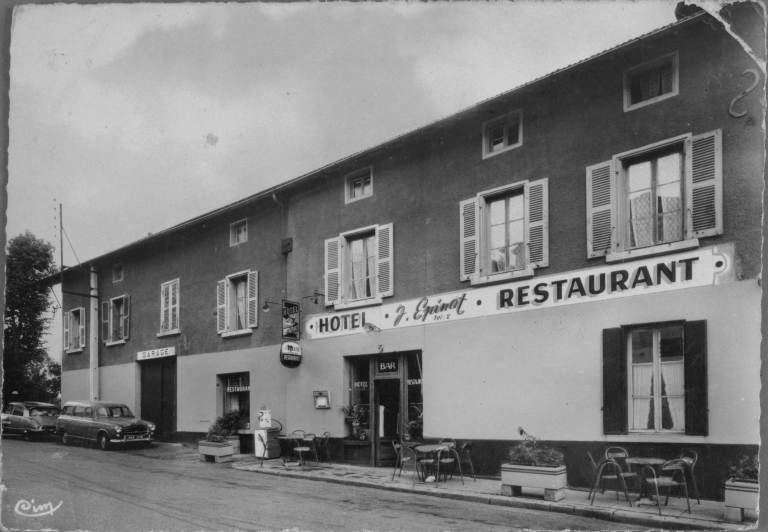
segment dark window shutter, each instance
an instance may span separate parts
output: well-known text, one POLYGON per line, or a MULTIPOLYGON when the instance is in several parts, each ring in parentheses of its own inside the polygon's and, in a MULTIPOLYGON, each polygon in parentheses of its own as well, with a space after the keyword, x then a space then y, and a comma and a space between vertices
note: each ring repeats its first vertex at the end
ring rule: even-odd
POLYGON ((627 434, 627 392, 626 384, 627 378, 626 357, 623 349, 621 328, 603 329, 603 428, 605 434, 627 434))
POLYGON ((685 432, 689 435, 708 435, 708 412, 707 357, 707 335, 706 320, 685 322, 685 355, 684 359, 685 383, 685 432))

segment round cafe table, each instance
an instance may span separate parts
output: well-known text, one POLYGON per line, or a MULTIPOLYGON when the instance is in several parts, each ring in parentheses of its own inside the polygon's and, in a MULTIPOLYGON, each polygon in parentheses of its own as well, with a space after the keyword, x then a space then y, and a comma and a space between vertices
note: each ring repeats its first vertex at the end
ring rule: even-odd
POLYGON ((294 447, 296 446, 296 442, 302 441, 304 437, 300 435, 295 435, 283 435, 277 436, 277 441, 278 439, 281 454, 284 464, 286 464, 290 461, 292 461, 293 456, 292 452, 294 447), (289 442, 293 444, 289 446, 289 442))
MULTIPOLYGON (((418 445, 413 448, 417 453, 426 454, 431 454, 438 453, 434 460, 435 468, 435 487, 437 487, 439 480, 439 473, 440 453, 444 451, 451 453, 451 450, 456 456, 456 462, 459 466, 460 474, 461 471, 458 454, 451 443, 442 443, 438 444, 430 444, 418 445)), ((418 460, 414 460, 414 482, 415 484, 416 470, 418 460)), ((425 465, 424 477, 426 480, 428 467, 425 465)), ((463 473, 462 476, 462 484, 463 482, 463 473)))
POLYGON ((644 470, 645 466, 650 466, 655 469, 668 461, 664 459, 649 457, 628 457, 624 461, 630 465, 635 465, 639 467, 638 475, 640 483, 640 493, 637 500, 640 500, 644 494, 650 499, 650 494, 648 494, 646 485, 645 484, 645 477, 644 470))

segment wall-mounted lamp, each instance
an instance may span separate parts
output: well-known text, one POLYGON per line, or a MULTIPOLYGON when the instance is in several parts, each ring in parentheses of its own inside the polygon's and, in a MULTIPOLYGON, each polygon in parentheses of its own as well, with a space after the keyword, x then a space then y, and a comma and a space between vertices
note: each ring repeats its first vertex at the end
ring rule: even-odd
POLYGON ((372 323, 366 322, 363 327, 363 329, 365 333, 376 332, 381 332, 381 329, 372 323))
POLYGON ((316 409, 330 409, 330 391, 314 391, 313 394, 314 400, 314 404, 316 409))
POLYGON ((303 296, 302 299, 302 303, 304 299, 310 299, 314 304, 318 304, 318 298, 321 297, 325 297, 325 295, 321 293, 318 292, 318 290, 315 290, 313 294, 308 296, 303 296))
POLYGON ((276 305, 281 306, 282 304, 281 303, 271 302, 267 299, 265 299, 264 302, 264 306, 262 307, 262 311, 266 313, 270 311, 269 305, 276 305))

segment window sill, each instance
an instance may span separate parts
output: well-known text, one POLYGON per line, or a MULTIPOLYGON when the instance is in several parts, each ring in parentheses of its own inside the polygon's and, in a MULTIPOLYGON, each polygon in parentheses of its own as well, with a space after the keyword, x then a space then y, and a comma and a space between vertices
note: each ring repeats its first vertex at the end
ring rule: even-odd
POLYGON ((361 196, 354 198, 348 198, 350 197, 345 198, 345 204, 348 204, 353 203, 359 201, 363 199, 369 198, 373 196, 373 195, 372 191, 371 193, 361 196))
POLYGON ((108 347, 125 344, 127 342, 124 340, 120 340, 116 341, 107 342, 104 344, 108 347))
POLYGON ((334 309, 338 310, 342 310, 362 307, 366 306, 381 305, 382 303, 382 297, 373 297, 375 298, 370 298, 343 303, 338 303, 334 305, 334 309))
POLYGON ((157 332, 156 337, 160 338, 164 337, 175 336, 180 335, 180 329, 175 329, 169 331, 158 333, 157 332))
POLYGON ((83 352, 85 350, 82 348, 77 348, 79 349, 74 349, 66 350, 66 354, 78 354, 83 352))
POLYGON ((705 443, 708 437, 701 435, 686 435, 685 432, 629 432, 628 434, 620 435, 605 435, 606 442, 617 443, 623 442, 654 441, 669 443, 685 443, 689 444, 696 443, 705 443))
POLYGON ((637 109, 660 102, 661 101, 671 98, 679 94, 679 90, 673 90, 673 91, 650 99, 633 104, 625 104, 624 112, 628 112, 637 109))
POLYGON ((534 273, 532 265, 522 270, 516 270, 511 272, 507 272, 478 277, 470 280, 472 286, 477 286, 501 282, 513 279, 524 279, 533 277, 534 273))
POLYGON ((606 263, 618 262, 661 255, 685 250, 696 249, 699 247, 699 240, 695 239, 684 240, 676 242, 627 251, 614 253, 609 253, 606 257, 606 263))
MULTIPOLYGON (((518 142, 518 143, 511 145, 492 151, 484 151, 483 156, 483 160, 487 159, 514 149, 522 146, 522 141, 518 142)), ((485 135, 483 141, 485 146, 487 142, 487 138, 485 135)))
POLYGON ((252 335, 252 330, 250 329, 244 329, 242 330, 241 330, 226 332, 221 333, 221 337, 224 338, 240 337, 241 336, 252 335))

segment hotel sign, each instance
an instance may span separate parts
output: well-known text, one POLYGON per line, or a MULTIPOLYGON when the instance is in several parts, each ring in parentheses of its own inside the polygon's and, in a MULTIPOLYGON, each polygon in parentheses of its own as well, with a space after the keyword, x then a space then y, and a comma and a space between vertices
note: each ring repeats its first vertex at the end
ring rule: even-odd
POLYGON ((146 351, 137 352, 137 361, 139 361, 157 358, 163 357, 176 356, 175 347, 168 347, 166 348, 158 349, 146 351))
POLYGON ((294 302, 283 300, 282 303, 282 309, 283 331, 282 338, 286 340, 298 340, 300 333, 300 309, 299 304, 294 302))
POLYGON ((594 268, 491 285, 460 292, 448 293, 369 308, 360 311, 331 313, 311 316, 305 321, 304 330, 307 340, 365 333, 367 323, 381 330, 387 330, 459 320, 616 299, 719 284, 733 280, 733 245, 724 245, 694 251, 602 266, 594 268))

